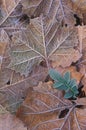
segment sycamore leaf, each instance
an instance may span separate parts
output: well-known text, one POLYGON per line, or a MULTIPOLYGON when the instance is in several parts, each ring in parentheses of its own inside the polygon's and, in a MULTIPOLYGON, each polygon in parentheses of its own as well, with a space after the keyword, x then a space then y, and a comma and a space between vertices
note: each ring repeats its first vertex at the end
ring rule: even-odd
MULTIPOLYGON (((36 87, 30 90, 29 91, 27 96, 25 100, 20 107, 17 112, 17 116, 27 125, 30 130, 50 130, 70 130, 68 129, 75 130, 85 130, 86 128, 86 114, 85 116, 86 111, 86 107, 82 108, 84 109, 79 108, 75 108, 77 107, 81 105, 82 105, 82 101, 80 102, 76 102, 72 104, 70 101, 66 100, 66 101, 60 97, 57 96, 59 91, 54 91, 54 89, 52 87, 52 83, 48 82, 46 83, 42 83, 36 87), (62 111, 67 108, 69 110, 65 115, 64 117, 60 118, 59 117, 59 112, 63 112, 62 111)), ((85 103, 86 103, 85 98, 83 104, 85 106, 86 106, 85 103)))
POLYGON ((31 17, 38 17, 42 14, 44 15, 45 19, 46 19, 48 24, 47 25, 48 27, 52 25, 50 24, 53 23, 54 19, 58 19, 56 20, 60 22, 63 21, 63 24, 72 25, 76 24, 75 23, 74 15, 75 11, 74 13, 73 8, 71 0, 67 1, 69 0, 47 0, 49 1, 45 0, 37 0, 35 1, 31 0, 27 1, 29 0, 26 0, 22 1, 23 8, 23 12, 30 16, 31 17))
MULTIPOLYGON (((47 130, 49 128, 51 130, 57 128, 58 128, 62 125, 61 124, 64 120, 60 122, 60 121, 57 115, 58 115, 59 111, 62 107, 64 108, 66 104, 61 99, 56 96, 55 95, 54 89, 51 87, 51 83, 43 83, 39 86, 38 84, 38 87, 37 87, 32 90, 27 91, 29 92, 26 99, 25 100, 18 110, 17 115, 21 120, 25 122, 29 128, 35 130, 35 129, 39 130, 44 129, 42 130, 47 130), (62 104, 60 107, 60 103, 62 104), (45 89, 45 90, 43 89, 44 87, 45 89)), ((71 104, 72 103, 69 103, 69 107, 71 104)))
POLYGON ((30 77, 25 78, 25 77, 22 76, 18 73, 13 72, 15 71, 11 72, 10 71, 10 70, 4 68, 1 72, 0 70, 0 103, 3 107, 5 109, 11 112, 11 113, 15 113, 18 108, 25 98, 27 94, 29 87, 37 85, 40 80, 42 81, 42 80, 44 81, 47 74, 47 72, 46 68, 41 67, 37 67, 30 76, 30 77))
MULTIPOLYGON (((5 30, 0 30, 0 55, 1 55, 3 59, 2 60, 0 72, 0 105, 2 105, 4 109, 9 110, 12 114, 12 112, 16 112, 17 109, 21 103, 24 99, 27 93, 27 89, 31 86, 37 85, 40 80, 45 80, 45 78, 47 74, 46 68, 45 68, 41 66, 35 68, 33 72, 30 76, 31 77, 25 78, 25 77, 20 75, 19 73, 15 73, 15 72, 7 68, 8 65, 10 61, 9 53, 10 53, 9 49, 10 41, 9 37, 6 32, 5 30)), ((3 110, 1 106, 0 108, 3 113, 3 110)))
MULTIPOLYGON (((42 16, 39 17, 34 19, 32 19, 30 23, 26 29, 27 30, 20 30, 16 32, 13 33, 13 42, 16 44, 12 47, 11 52, 11 63, 9 64, 9 68, 10 68, 17 71, 18 72, 27 76, 32 70, 32 69, 34 66, 35 65, 41 61, 44 60, 47 62, 47 67, 48 65, 48 60, 56 60, 55 58, 57 54, 57 60, 60 54, 63 50, 64 48, 66 51, 70 50, 70 52, 73 56, 73 54, 71 50, 72 49, 75 51, 76 55, 76 57, 74 53, 74 57, 76 58, 70 60, 70 64, 74 61, 74 62, 80 58, 79 52, 72 48, 77 45, 78 41, 77 37, 77 33, 75 36, 76 30, 77 29, 73 29, 68 27, 61 27, 61 26, 56 20, 53 24, 52 27, 48 30, 46 30, 46 25, 48 24, 44 21, 42 16), (74 37, 75 41, 71 41, 74 37), (67 50, 65 49, 68 48, 67 50)), ((68 52, 68 56, 66 56, 66 60, 69 56, 70 57, 68 52)), ((63 60, 65 60, 61 58, 61 62, 63 60)), ((61 64, 65 62, 64 61, 60 64, 61 65, 63 65, 61 64)))

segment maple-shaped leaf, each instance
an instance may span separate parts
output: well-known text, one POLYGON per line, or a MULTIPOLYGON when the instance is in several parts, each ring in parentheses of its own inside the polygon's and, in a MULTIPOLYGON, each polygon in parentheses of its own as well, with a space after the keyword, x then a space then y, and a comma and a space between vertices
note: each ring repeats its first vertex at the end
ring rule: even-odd
MULTIPOLYGON (((77 31, 78 30, 67 27, 63 27, 56 21, 55 20, 51 28, 47 30, 46 27, 47 23, 44 21, 42 16, 39 17, 34 19, 32 19, 30 23, 26 29, 27 30, 20 30, 12 34, 13 36, 13 41, 15 44, 11 49, 11 63, 9 64, 9 68, 10 68, 17 71, 15 72, 20 72, 20 73, 25 75, 27 76, 32 70, 35 64, 40 63, 40 61, 45 60, 47 65, 48 66, 49 66, 48 61, 51 60, 55 60, 56 62, 56 56, 58 60, 59 55, 64 55, 66 55, 66 59, 68 58, 70 54, 74 58, 70 60, 70 65, 74 60, 74 62, 80 58, 79 52, 77 51, 75 51, 74 46, 77 46, 78 44, 77 31), (67 56, 66 54, 68 50, 70 50, 68 54, 67 56), (65 51, 65 52, 63 51, 64 49, 65 51), (72 52, 71 50, 72 48, 72 52)), ((62 63, 60 65, 64 64, 64 56, 63 56, 63 60, 62 57, 59 62, 61 62, 62 63)))
POLYGON ((23 12, 30 16, 31 17, 39 17, 42 13, 46 19, 48 23, 48 25, 49 27, 52 22, 53 24, 54 19, 55 19, 60 22, 61 22, 62 20, 63 24, 68 25, 73 25, 77 22, 76 21, 74 17, 75 11, 74 13, 73 8, 71 0, 47 0, 49 1, 45 0, 40 0, 32 1, 34 0, 27 1, 29 0, 26 0, 22 1, 23 8, 23 12))
POLYGON ((33 72, 30 76, 30 77, 25 78, 25 77, 20 75, 19 73, 15 73, 15 71, 13 71, 7 68, 7 67, 10 62, 10 57, 9 55, 10 51, 9 46, 11 46, 10 39, 8 35, 5 30, 1 30, 0 33, 0 55, 2 56, 2 60, 0 72, 0 103, 1 107, 0 108, 1 112, 5 111, 3 110, 4 109, 6 110, 9 110, 11 113, 16 112, 17 109, 21 103, 24 99, 27 94, 27 90, 30 86, 34 86, 37 85, 40 80, 43 81, 44 81, 47 74, 47 69, 45 67, 39 66, 36 67, 33 72), (2 109, 2 106, 3 108, 3 109, 2 109))

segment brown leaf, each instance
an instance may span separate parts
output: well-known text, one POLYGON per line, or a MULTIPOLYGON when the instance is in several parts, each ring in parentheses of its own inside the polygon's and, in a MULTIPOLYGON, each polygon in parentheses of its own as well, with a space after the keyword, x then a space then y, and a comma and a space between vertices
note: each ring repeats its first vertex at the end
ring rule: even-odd
POLYGON ((79 1, 81 0, 72 0, 73 3, 80 9, 81 9, 81 11, 85 12, 86 10, 86 1, 84 0, 79 1))
POLYGON ((27 129, 21 121, 14 116, 8 113, 9 114, 1 114, 0 117, 0 129, 3 130, 27 130, 27 129))
POLYGON ((65 100, 58 97, 58 91, 53 89, 52 86, 52 82, 47 82, 49 83, 40 83, 37 87, 33 89, 29 89, 28 92, 29 92, 26 99, 25 100, 18 110, 17 112, 17 116, 28 126, 30 130, 41 130, 41 129, 45 130, 49 129, 50 130, 69 130, 69 128, 73 130, 76 129, 76 130, 80 130, 82 127, 82 130, 85 130, 86 128, 86 124, 85 126, 86 120, 85 112, 86 107, 86 103, 85 98, 81 99, 78 98, 73 105, 71 101, 69 102, 67 99, 65 102, 65 100), (64 118, 59 118, 59 112, 63 111, 65 108, 69 109, 68 113, 66 114, 64 118), (82 106, 83 104, 84 108, 77 108, 78 106, 82 106), (83 117, 84 115, 84 119, 83 117))
POLYGON ((79 52, 79 51, 74 49, 75 46, 78 46, 79 43, 78 42, 77 29, 75 28, 63 27, 56 21, 54 21, 53 25, 52 23, 50 28, 48 28, 46 19, 44 20, 42 16, 39 17, 31 20, 31 21, 27 28, 27 30, 22 31, 18 31, 14 33, 13 34, 13 41, 15 44, 16 45, 11 48, 11 63, 9 64, 9 68, 10 68, 17 71, 15 72, 20 72, 21 74, 26 76, 31 73, 32 70, 36 64, 40 63, 40 61, 45 61, 47 65, 48 68, 49 66, 49 61, 55 62, 59 61, 57 65, 57 66, 61 65, 62 66, 69 66, 72 62, 76 62, 81 56, 79 52), (64 64, 64 62, 66 59, 66 64, 64 64), (48 29, 50 30, 47 30, 48 29))
POLYGON ((17 0, 15 0, 11 1, 13 0, 6 1, 8 0, 1 0, 0 5, 1 10, 0 15, 1 15, 0 18, 0 26, 4 23, 14 10, 20 1, 20 0, 15 1, 17 0))
POLYGON ((77 129, 82 128, 80 129, 85 130, 86 128, 86 108, 84 109, 76 109, 76 120, 77 118, 76 123, 77 123, 79 128, 77 129))
POLYGON ((85 97, 83 98, 77 98, 77 100, 75 102, 78 104, 84 105, 82 106, 86 108, 86 101, 85 97))
MULTIPOLYGON (((84 78, 82 80, 82 84, 84 85, 82 90, 83 90, 86 96, 86 76, 84 76, 84 78)), ((86 73, 85 72, 85 74, 86 74, 86 73)))
POLYGON ((80 44, 80 52, 83 52, 82 60, 81 63, 85 64, 86 60, 86 26, 79 26, 78 29, 78 33, 80 44))
POLYGON ((67 67, 64 71, 63 73, 66 73, 64 72, 69 71, 71 74, 71 78, 72 78, 76 79, 78 85, 81 80, 83 76, 83 74, 77 71, 77 70, 75 66, 69 66, 71 67, 67 67))
POLYGON ((80 57, 80 53, 78 52, 79 51, 72 48, 64 49, 66 48, 59 50, 59 51, 52 56, 51 55, 52 65, 54 67, 56 67, 61 65, 63 67, 69 67, 70 66, 72 62, 76 62, 80 57), (59 62, 58 63, 58 61, 59 61, 59 62), (64 61, 65 61, 65 62, 64 63, 64 61))
POLYGON ((72 25, 76 24, 75 23, 75 20, 73 14, 74 16, 73 8, 71 0, 67 1, 69 0, 47 0, 49 1, 45 0, 36 0, 35 2, 32 0, 31 1, 25 0, 26 1, 22 1, 23 9, 24 13, 28 13, 26 14, 29 15, 31 17, 38 17, 42 14, 43 14, 47 22, 47 24, 48 28, 51 24, 52 23, 54 22, 54 18, 55 19, 60 22, 63 21, 63 24, 72 25))
POLYGON ((39 81, 44 81, 47 74, 46 68, 41 67, 37 67, 39 68, 36 68, 30 76, 30 77, 25 78, 25 77, 22 76, 18 73, 8 71, 10 70, 4 69, 2 69, 4 70, 0 72, 0 92, 1 90, 0 99, 0 104, 4 106, 5 108, 11 112, 15 112, 16 111, 18 107, 22 102, 25 98, 27 94, 27 90, 29 87, 37 85, 39 81))
POLYGON ((2 62, 3 58, 3 55, 7 44, 3 43, 0 42, 0 69, 1 67, 2 62))
MULTIPOLYGON (((61 125, 64 120, 59 120, 58 116, 59 110, 63 109, 64 108, 65 108, 66 103, 64 102, 54 94, 57 92, 51 87, 52 83, 53 82, 49 82, 47 83, 43 83, 39 84, 37 88, 34 88, 34 90, 28 90, 28 95, 26 99, 23 103, 19 109, 17 113, 17 116, 22 120, 29 126, 31 130, 33 129, 34 130, 36 129, 41 130, 41 129, 45 130, 49 128, 50 130, 61 127, 61 125)), ((68 108, 71 105, 70 102, 68 108)))
MULTIPOLYGON (((0 67, 2 65, 3 59, 6 53, 7 46, 9 43, 9 39, 7 34, 4 30, 0 30, 0 67)), ((6 56, 7 56, 7 55, 6 54, 6 56)))

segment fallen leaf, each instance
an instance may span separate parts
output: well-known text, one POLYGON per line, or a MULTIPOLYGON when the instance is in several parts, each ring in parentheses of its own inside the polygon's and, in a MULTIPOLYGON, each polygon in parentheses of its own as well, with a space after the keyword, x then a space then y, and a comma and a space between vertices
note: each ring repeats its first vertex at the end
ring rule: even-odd
POLYGON ((79 129, 85 130, 86 128, 86 117, 85 112, 86 114, 86 108, 84 109, 76 109, 76 114, 75 112, 76 116, 75 114, 76 118, 75 116, 76 120, 76 122, 78 126, 78 130, 79 129))
POLYGON ((77 0, 72 0, 73 3, 80 9, 81 9, 81 11, 85 12, 86 10, 86 1, 84 0, 81 1, 77 0))
POLYGON ((78 72, 75 66, 69 66, 71 67, 67 67, 63 72, 64 74, 67 70, 68 71, 71 73, 71 78, 76 79, 77 83, 78 84, 79 84, 83 76, 84 75, 80 72, 78 72))
POLYGON ((13 112, 15 113, 20 104, 22 103, 25 98, 26 97, 28 88, 32 86, 36 86, 39 82, 40 81, 44 81, 47 74, 47 72, 46 68, 41 67, 37 67, 30 76, 30 77, 25 78, 25 77, 19 75, 21 74, 17 73, 8 71, 10 70, 4 69, 2 69, 4 70, 0 72, 0 93, 1 91, 0 98, 0 104, 4 106, 3 107, 7 110, 8 110, 12 113, 13 112))
POLYGON ((81 63, 85 64, 86 60, 86 27, 84 26, 79 26, 78 29, 78 33, 80 44, 80 52, 84 53, 83 54, 81 63))
POLYGON ((3 43, 0 43, 0 69, 1 67, 2 62, 3 58, 3 55, 7 44, 3 43))
POLYGON ((19 117, 27 126, 31 130, 41 130, 41 129, 45 130, 49 129, 50 130, 65 130, 70 129, 75 130, 73 129, 80 130, 80 129, 85 130, 86 128, 86 124, 85 126, 86 121, 85 118, 86 118, 85 114, 86 104, 85 98, 79 100, 77 99, 73 105, 71 101, 66 100, 66 103, 65 100, 58 97, 58 91, 54 91, 54 89, 52 87, 52 82, 47 82, 49 83, 40 83, 37 87, 32 89, 32 88, 28 90, 28 94, 27 97, 23 103, 20 107, 17 112, 17 117, 19 117), (67 108, 68 109, 69 109, 68 113, 63 118, 59 118, 59 112, 60 112, 67 108), (84 109, 80 108, 77 107, 81 105, 85 106, 84 109), (83 117, 84 115, 84 119, 83 117))
POLYGON ((5 0, 1 0, 0 5, 1 10, 0 15, 0 26, 5 22, 14 10, 18 4, 19 4, 20 0, 17 1, 13 0, 14 1, 10 0, 9 1, 5 0))
POLYGON ((12 115, 8 113, 6 114, 0 114, 0 129, 3 130, 27 130, 27 129, 22 122, 13 115, 12 115))
POLYGON ((28 15, 30 16, 28 17, 39 17, 42 13, 43 15, 47 21, 47 25, 48 27, 52 25, 50 24, 53 23, 54 19, 55 19, 60 22, 61 22, 62 20, 63 24, 68 25, 75 25, 76 21, 74 17, 73 7, 72 4, 71 0, 67 1, 69 0, 47 0, 49 1, 45 0, 36 0, 35 2, 32 0, 31 1, 25 0, 26 1, 22 1, 23 8, 23 12, 27 14, 28 15))
POLYGON ((60 65, 64 66, 68 66, 73 62, 77 61, 81 56, 79 53, 79 51, 74 49, 74 46, 77 46, 78 44, 77 29, 66 27, 61 27, 61 25, 58 25, 58 23, 56 20, 53 24, 49 31, 47 30, 46 29, 47 22, 44 22, 43 17, 41 16, 39 17, 31 20, 31 21, 27 28, 28 29, 24 31, 20 31, 13 33, 13 41, 15 44, 16 45, 11 48, 11 63, 9 64, 9 68, 10 68, 17 71, 15 72, 20 72, 22 76, 23 74, 26 76, 30 73, 36 64, 43 60, 45 60, 48 68, 49 66, 49 62, 47 61, 55 61, 57 62, 59 58, 58 66, 60 65), (65 60, 67 60, 66 65, 64 63, 65 60), (45 26, 42 25, 46 24, 45 25, 45 26))
POLYGON ((82 90, 83 90, 86 96, 86 77, 84 75, 84 78, 82 80, 83 87, 82 90))
MULTIPOLYGON (((1 29, 3 30, 0 30, 0 66, 2 65, 3 59, 5 55, 7 46, 9 43, 9 39, 7 33, 6 34, 5 30, 1 29)), ((2 67, 0 67, 0 68, 1 68, 2 67)))
MULTIPOLYGON (((59 98, 55 95, 55 91, 54 90, 51 86, 52 82, 47 82, 49 83, 45 83, 39 84, 40 85, 36 88, 33 89, 35 90, 29 89, 28 92, 29 92, 26 99, 25 100, 18 110, 17 115, 20 119, 24 121, 26 125, 30 127, 29 128, 34 130, 36 129, 41 130, 41 129, 45 130, 49 128, 51 129, 49 130, 51 130, 58 127, 58 129, 61 125, 61 123, 65 120, 59 120, 58 116, 59 110, 64 109, 66 104, 65 102, 64 102, 59 98)), ((69 101, 69 105, 68 107, 72 106, 71 105, 69 101)))

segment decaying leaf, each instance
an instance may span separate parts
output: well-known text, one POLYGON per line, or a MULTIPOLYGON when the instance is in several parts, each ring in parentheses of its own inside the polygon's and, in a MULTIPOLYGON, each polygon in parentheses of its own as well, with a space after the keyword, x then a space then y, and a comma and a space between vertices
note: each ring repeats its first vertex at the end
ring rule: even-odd
POLYGON ((84 75, 80 72, 78 72, 76 67, 74 66, 69 66, 71 67, 67 67, 63 72, 64 74, 67 70, 68 71, 71 73, 71 77, 75 79, 76 79, 78 85, 81 80, 83 76, 84 75))
POLYGON ((81 1, 77 0, 72 0, 72 1, 80 10, 81 8, 81 12, 82 10, 85 14, 86 10, 86 1, 84 0, 81 1))
POLYGON ((82 89, 84 92, 86 97, 86 76, 84 76, 83 80, 82 78, 83 89, 82 89))
POLYGON ((27 130, 27 129, 21 121, 14 116, 8 113, 6 114, 1 114, 0 117, 0 129, 3 130, 27 130))
POLYGON ((19 73, 15 73, 15 72, 7 68, 8 65, 10 61, 10 58, 9 53, 10 53, 8 45, 10 45, 10 40, 6 32, 7 31, 1 30, 0 35, 0 41, 4 44, 5 42, 6 46, 4 51, 0 47, 2 53, 2 50, 3 52, 3 58, 1 66, 0 75, 0 103, 4 108, 5 109, 10 111, 11 112, 16 112, 16 111, 18 107, 24 99, 27 94, 27 90, 30 86, 34 86, 37 85, 40 80, 45 80, 45 78, 47 74, 46 68, 41 66, 37 67, 36 68, 30 76, 30 77, 25 78, 25 77, 20 75, 19 73))
POLYGON ((9 39, 7 33, 6 34, 5 30, 0 30, 0 67, 2 64, 2 62, 5 55, 7 46, 9 43, 9 39))
MULTIPOLYGON (((59 67, 63 68, 63 72, 70 70, 72 77, 76 79, 78 84, 79 84, 84 73, 84 78, 85 77, 86 69, 85 64, 86 66, 86 35, 85 37, 86 31, 85 26, 81 26, 75 27, 77 25, 77 21, 78 15, 75 10, 73 4, 73 0, 0 0, 0 130, 27 130, 25 129, 32 130, 77 130, 86 130, 86 115, 85 117, 86 109, 86 101, 85 96, 82 98, 77 97, 77 100, 67 100, 63 98, 64 92, 60 92, 59 90, 53 89, 53 82, 48 80, 50 82, 44 82, 46 78, 48 71, 50 67, 56 68, 58 71, 59 67), (77 72, 75 68, 68 68, 72 62, 77 62, 80 58, 80 62, 77 63, 84 66, 85 70, 83 74, 77 72), (12 115, 10 115, 8 111, 12 113, 17 112, 17 116, 28 126, 28 128, 24 127, 23 123, 18 119, 12 115), (68 111, 63 117, 63 118, 59 116, 66 108, 68 111), (66 66, 66 70, 64 70, 66 66)), ((86 87, 85 83, 86 79, 83 78, 82 82, 84 86, 82 89, 86 94, 86 87)), ((84 8, 85 7, 81 8, 82 13, 84 8)), ((78 6, 80 2, 78 2, 77 8, 78 6)), ((85 6, 85 4, 82 5, 85 6)))
POLYGON ((75 108, 81 105, 84 105, 85 101, 85 98, 83 102, 79 100, 73 104, 72 103, 72 102, 67 100, 66 103, 64 99, 58 98, 58 91, 54 91, 54 89, 52 87, 52 83, 50 82, 46 83, 43 83, 39 84, 36 88, 32 89, 29 89, 27 98, 26 99, 23 103, 18 110, 17 115, 29 128, 31 130, 41 130, 41 129, 45 130, 49 129, 50 130, 69 130, 69 128, 73 130, 76 128, 76 130, 80 130, 81 127, 83 129, 81 130, 85 130, 86 128, 85 122, 86 120, 84 120, 86 117, 85 115, 83 120, 83 115, 85 111, 85 107, 84 109, 75 108), (58 117, 59 113, 60 112, 66 108, 66 106, 68 110, 69 109, 68 113, 66 114, 64 118, 60 118, 58 117), (78 112, 81 111, 81 113, 78 112))
POLYGON ((47 21, 47 25, 50 26, 52 25, 50 24, 53 24, 55 18, 58 22, 64 21, 63 22, 63 24, 68 25, 75 25, 76 22, 74 18, 74 15, 75 11, 74 13, 73 8, 71 0, 67 1, 69 0, 47 0, 49 1, 45 0, 36 0, 35 2, 32 0, 26 0, 22 1, 23 8, 23 12, 27 14, 28 15, 30 16, 28 17, 39 17, 42 13, 44 16, 44 17, 47 21))
POLYGON ((0 26, 4 23, 14 10, 18 4, 21 0, 16 0, 18 1, 14 0, 8 0, 10 1, 5 0, 1 0, 0 3, 0 26))
POLYGON ((3 56, 6 46, 6 44, 4 43, 0 43, 0 67, 1 69, 2 59, 3 61, 3 56))
POLYGON ((54 21, 54 22, 51 28, 46 28, 47 23, 45 22, 44 21, 42 16, 39 17, 31 20, 31 21, 27 28, 27 30, 23 31, 21 30, 17 32, 13 33, 13 40, 15 44, 11 50, 11 62, 9 66, 10 68, 27 76, 32 70, 32 67, 34 67, 34 65, 38 63, 44 59, 46 62, 47 66, 49 66, 48 61, 50 60, 54 61, 58 61, 59 56, 60 57, 60 59, 59 63, 61 63, 57 66, 65 64, 64 63, 64 57, 65 55, 65 57, 69 63, 67 64, 70 65, 74 60, 74 62, 78 60, 81 56, 78 51, 77 49, 75 52, 74 46, 77 46, 78 44, 77 29, 73 29, 68 27, 61 27, 61 25, 59 25, 57 21, 54 21), (73 59, 70 59, 71 55, 73 59), (61 57, 60 56, 64 55, 63 57, 61 57))
POLYGON ((78 33, 80 44, 80 52, 84 53, 83 54, 81 63, 85 64, 86 60, 86 26, 79 26, 78 29, 78 33))
MULTIPOLYGON (((17 113, 17 116, 21 119, 28 125, 31 130, 34 129, 34 130, 36 129, 40 129, 38 130, 42 129, 46 130, 46 128, 54 129, 57 125, 59 128, 61 124, 61 120, 60 122, 58 118, 58 113, 61 108, 65 108, 66 103, 64 102, 59 98, 55 95, 53 94, 56 92, 52 90, 54 90, 51 86, 52 83, 50 81, 48 84, 46 83, 43 84, 43 83, 38 86, 39 87, 34 88, 34 90, 28 90, 28 92, 29 92, 27 97, 25 101, 24 101, 22 105, 19 109, 17 113), (39 126, 44 125, 41 127, 39 126), (61 105, 62 103, 63 105, 63 106, 61 105)), ((69 104, 69 108, 71 106, 70 102, 69 104)))
POLYGON ((21 77, 19 73, 11 72, 9 70, 5 69, 4 70, 0 72, 0 103, 5 109, 10 111, 11 113, 15 113, 20 104, 22 103, 25 98, 27 94, 27 91, 29 87, 37 85, 39 81, 44 81, 47 74, 47 72, 46 68, 41 67, 37 67, 33 72, 32 75, 29 75, 31 76, 26 78, 22 76, 21 77))

